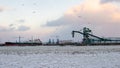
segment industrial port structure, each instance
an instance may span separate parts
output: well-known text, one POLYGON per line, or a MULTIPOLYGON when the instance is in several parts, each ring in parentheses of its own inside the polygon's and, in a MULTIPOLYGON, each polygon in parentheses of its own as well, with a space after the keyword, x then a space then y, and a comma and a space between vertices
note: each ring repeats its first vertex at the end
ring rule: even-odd
POLYGON ((92 34, 92 30, 91 30, 88 28, 84 27, 82 30, 82 32, 80 31, 74 31, 73 29, 72 33, 72 37, 74 37, 75 33, 78 33, 82 35, 83 37, 82 43, 79 44, 82 45, 120 45, 120 37, 119 39, 105 38, 99 37, 95 35, 92 34))
POLYGON ((1 45, 6 46, 32 46, 41 45, 45 45, 50 46, 48 45, 52 46, 50 45, 54 46, 61 45, 80 45, 78 46, 85 45, 83 46, 92 45, 120 45, 120 39, 118 36, 116 40, 116 38, 105 38, 99 37, 95 35, 92 34, 92 30, 88 29, 90 28, 85 27, 81 30, 83 31, 77 31, 73 30, 72 33, 72 37, 74 38, 75 37, 75 33, 80 33, 78 34, 82 35, 83 39, 82 38, 82 42, 73 42, 73 40, 59 40, 59 38, 56 39, 56 41, 55 43, 53 39, 51 40, 50 38, 49 41, 47 43, 43 43, 40 39, 36 39, 32 40, 34 39, 25 42, 21 42, 20 39, 20 35, 19 38, 19 42, 4 42, 6 43, 1 45))

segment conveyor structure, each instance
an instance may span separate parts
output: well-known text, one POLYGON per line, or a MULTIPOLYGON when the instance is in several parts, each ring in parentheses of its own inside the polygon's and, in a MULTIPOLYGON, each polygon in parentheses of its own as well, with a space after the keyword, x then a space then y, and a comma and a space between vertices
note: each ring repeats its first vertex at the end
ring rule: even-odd
POLYGON ((81 44, 84 45, 116 45, 116 44, 120 45, 120 40, 114 40, 106 38, 102 38, 92 34, 92 30, 91 30, 88 28, 84 27, 81 33, 81 31, 74 31, 73 29, 72 33, 72 37, 74 37, 75 33, 79 33, 79 34, 83 35, 83 40, 81 44), (92 37, 94 38, 91 38, 92 37))

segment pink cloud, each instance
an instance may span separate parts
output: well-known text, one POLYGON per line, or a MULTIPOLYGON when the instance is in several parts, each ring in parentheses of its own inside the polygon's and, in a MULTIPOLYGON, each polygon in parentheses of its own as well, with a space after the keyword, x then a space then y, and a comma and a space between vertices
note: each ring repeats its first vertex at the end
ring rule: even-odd
POLYGON ((0 12, 11 10, 13 9, 13 8, 6 6, 0 6, 0 12))
POLYGON ((120 30, 119 32, 120 26, 119 27, 120 23, 120 10, 119 6, 115 5, 116 4, 109 3, 101 4, 100 0, 92 0, 94 1, 87 0, 87 1, 79 5, 73 7, 69 9, 65 12, 64 16, 63 16, 60 18, 54 21, 52 21, 46 24, 49 26, 53 25, 51 26, 53 27, 60 26, 64 26, 65 28, 59 30, 58 33, 66 33, 66 34, 62 36, 69 35, 70 35, 70 31, 75 30, 79 30, 83 28, 84 27, 88 27, 93 30, 94 33, 99 36, 120 36, 120 30))
POLYGON ((105 3, 112 2, 120 2, 120 0, 101 0, 101 3, 105 3))

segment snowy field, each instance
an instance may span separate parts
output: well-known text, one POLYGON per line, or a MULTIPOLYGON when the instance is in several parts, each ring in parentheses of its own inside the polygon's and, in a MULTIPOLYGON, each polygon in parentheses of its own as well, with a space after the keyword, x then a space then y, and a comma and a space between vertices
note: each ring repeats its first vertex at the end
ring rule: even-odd
POLYGON ((7 47, 0 47, 0 68, 120 68, 120 46, 22 46, 11 46, 7 47))

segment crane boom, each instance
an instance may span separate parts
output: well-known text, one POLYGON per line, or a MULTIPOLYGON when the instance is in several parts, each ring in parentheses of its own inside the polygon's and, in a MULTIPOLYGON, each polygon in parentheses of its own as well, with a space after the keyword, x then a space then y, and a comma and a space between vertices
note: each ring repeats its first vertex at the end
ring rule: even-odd
MULTIPOLYGON (((83 35, 84 35, 84 33, 79 31, 72 31, 72 36, 73 38, 75 33, 79 33, 83 35)), ((96 38, 102 40, 106 40, 104 39, 99 37, 91 34, 87 33, 88 35, 96 38)))

